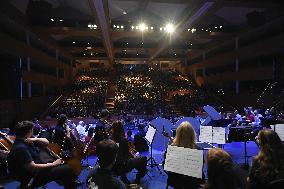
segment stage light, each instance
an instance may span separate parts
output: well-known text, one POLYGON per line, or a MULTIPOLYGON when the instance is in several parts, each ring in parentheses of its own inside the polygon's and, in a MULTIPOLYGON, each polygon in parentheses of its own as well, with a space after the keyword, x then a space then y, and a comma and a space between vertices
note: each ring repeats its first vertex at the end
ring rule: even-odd
POLYGON ((168 33, 173 33, 175 29, 174 28, 174 27, 172 23, 168 23, 165 27, 165 31, 168 33))
POLYGON ((139 24, 139 30, 143 32, 146 28, 147 27, 144 23, 140 23, 142 24, 139 24))
POLYGON ((51 21, 54 22, 54 20, 55 19, 51 18, 51 21))

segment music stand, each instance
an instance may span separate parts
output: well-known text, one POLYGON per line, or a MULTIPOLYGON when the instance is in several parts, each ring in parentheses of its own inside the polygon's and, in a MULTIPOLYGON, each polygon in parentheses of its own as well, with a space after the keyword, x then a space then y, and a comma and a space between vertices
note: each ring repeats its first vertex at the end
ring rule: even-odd
POLYGON ((150 167, 152 168, 156 166, 160 173, 160 174, 162 173, 159 167, 159 165, 155 160, 153 157, 153 150, 151 149, 153 149, 152 145, 153 147, 153 143, 156 133, 157 129, 153 125, 149 125, 148 128, 147 133, 146 131, 146 135, 145 137, 146 141, 148 141, 150 145, 150 156, 148 160, 146 161, 149 162, 150 160, 150 167))

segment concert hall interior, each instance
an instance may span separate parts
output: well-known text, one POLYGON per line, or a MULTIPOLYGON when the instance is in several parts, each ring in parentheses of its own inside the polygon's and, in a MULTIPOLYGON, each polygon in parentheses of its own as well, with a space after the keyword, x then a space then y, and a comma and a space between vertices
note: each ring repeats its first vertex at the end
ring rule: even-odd
POLYGON ((173 189, 284 189, 284 1, 274 0, 7 0, 0 0, 0 184, 0 189, 62 188, 69 189, 173 189))

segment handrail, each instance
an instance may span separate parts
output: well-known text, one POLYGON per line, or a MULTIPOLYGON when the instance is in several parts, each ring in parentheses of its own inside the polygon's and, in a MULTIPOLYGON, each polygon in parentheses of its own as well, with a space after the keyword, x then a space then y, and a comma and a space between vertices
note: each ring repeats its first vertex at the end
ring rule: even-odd
POLYGON ((61 94, 56 100, 52 102, 44 112, 40 115, 40 119, 44 118, 44 116, 48 113, 50 109, 54 107, 57 102, 61 99, 63 95, 61 94))

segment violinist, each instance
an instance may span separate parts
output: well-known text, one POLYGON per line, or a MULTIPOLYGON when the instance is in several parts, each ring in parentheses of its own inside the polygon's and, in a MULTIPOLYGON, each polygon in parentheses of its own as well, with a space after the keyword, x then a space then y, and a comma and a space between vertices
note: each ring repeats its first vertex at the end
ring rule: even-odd
POLYGON ((113 140, 118 144, 119 148, 116 161, 113 169, 116 174, 121 176, 121 179, 124 183, 128 184, 130 183, 126 175, 129 172, 134 168, 138 170, 137 174, 136 175, 135 183, 139 184, 141 178, 143 178, 147 172, 146 165, 147 167, 147 159, 146 157, 142 157, 134 156, 136 155, 129 153, 132 151, 129 147, 128 142, 126 138, 124 128, 121 122, 118 121, 113 123, 111 130, 111 139, 113 140))
POLYGON ((45 163, 40 158, 40 147, 46 147, 49 143, 48 139, 43 138, 31 138, 33 134, 33 130, 34 124, 29 121, 22 121, 17 124, 15 128, 16 139, 8 156, 8 166, 11 173, 23 186, 28 186, 31 188, 38 187, 46 184, 52 181, 55 181, 62 185, 67 189, 75 189, 76 185, 75 180, 76 180, 76 176, 68 165, 63 165, 63 161, 60 159, 55 159, 55 157, 53 162, 45 163))

